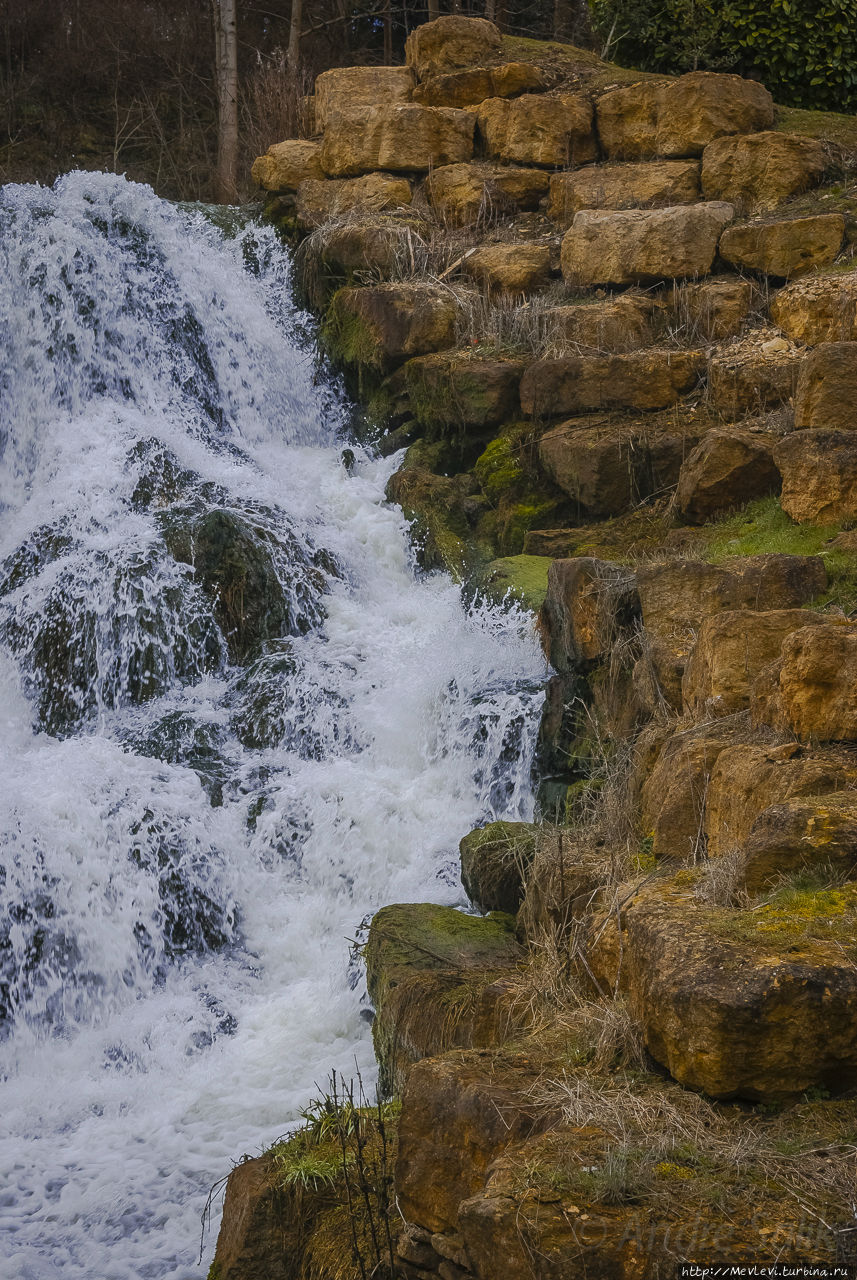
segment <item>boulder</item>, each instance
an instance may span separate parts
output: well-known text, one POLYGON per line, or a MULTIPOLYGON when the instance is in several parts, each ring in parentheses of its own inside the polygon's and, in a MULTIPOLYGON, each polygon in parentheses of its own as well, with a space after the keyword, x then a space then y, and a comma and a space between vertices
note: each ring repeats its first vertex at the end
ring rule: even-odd
POLYGON ((780 654, 768 672, 762 674, 753 689, 751 709, 754 721, 793 733, 802 740, 856 742, 857 738, 857 699, 853 696, 857 682, 857 626, 844 619, 825 619, 805 613, 806 625, 784 640, 780 654))
POLYGON ((296 213, 298 224, 303 230, 312 230, 330 220, 356 210, 379 212, 410 205, 412 200, 412 185, 407 179, 381 173, 372 173, 351 179, 307 179, 301 182, 297 190, 296 213))
POLYGON ((814 429, 794 432, 781 440, 774 449, 773 458, 782 478, 781 507, 796 523, 830 525, 857 519, 857 435, 852 431, 814 429))
POLYGON ((384 371, 410 356, 425 354, 452 346, 455 334, 455 302, 446 290, 423 282, 340 289, 333 297, 325 322, 324 339, 334 356, 349 365, 364 365, 384 371))
POLYGON ((706 804, 711 775, 721 752, 739 740, 741 731, 730 720, 718 725, 717 721, 688 730, 678 730, 664 743, 641 788, 641 814, 643 831, 652 838, 652 851, 656 857, 696 863, 704 847, 706 804))
POLYGON ((568 228, 577 212, 582 209, 603 209, 617 210, 671 206, 694 203, 700 199, 700 167, 698 161, 662 161, 636 164, 609 164, 585 167, 569 173, 559 173, 551 176, 548 216, 564 229, 568 228))
POLYGON ((487 219, 494 210, 520 209, 527 210, 535 209, 548 190, 549 176, 541 169, 511 167, 481 163, 442 166, 433 170, 426 180, 426 191, 433 209, 449 225, 458 226, 477 222, 480 218, 487 219))
POLYGON ((292 139, 272 145, 266 153, 255 160, 251 170, 252 179, 266 191, 296 191, 301 183, 308 179, 324 179, 325 174, 320 161, 321 146, 320 142, 292 139))
POLYGON ((850 271, 795 282, 785 287, 776 295, 771 306, 771 319, 792 340, 810 345, 816 345, 826 342, 857 341, 857 271, 850 271))
POLYGON ((794 396, 800 364, 799 353, 785 339, 773 337, 765 341, 756 330, 744 340, 725 345, 711 357, 708 367, 709 395, 714 408, 728 421, 760 413, 789 401, 794 396))
POLYGON ((408 362, 404 368, 410 410, 420 423, 428 427, 449 426, 464 428, 496 426, 519 414, 518 388, 524 368, 524 361, 499 357, 482 357, 458 352, 436 354, 418 357, 408 362))
POLYGON ((702 191, 707 200, 726 200, 738 209, 751 213, 772 209, 791 196, 816 186, 822 179, 826 166, 824 147, 815 139, 775 132, 762 132, 750 136, 724 137, 710 143, 703 152, 702 175, 702 191))
POLYGON ((425 105, 461 108, 478 105, 486 99, 494 97, 504 98, 544 90, 547 84, 544 71, 530 63, 512 62, 489 68, 481 67, 432 76, 414 89, 411 100, 425 105))
POLYGON ((798 794, 768 808, 757 818, 743 845, 741 864, 743 887, 752 894, 765 892, 782 877, 795 876, 805 872, 831 874, 852 879, 857 875, 857 792, 850 790, 827 795, 798 794))
POLYGON ((301 1206, 301 1217, 294 1212, 296 1206, 288 1203, 284 1206, 276 1185, 276 1174, 272 1156, 265 1155, 243 1161, 234 1168, 227 1179, 223 1210, 214 1263, 210 1273, 223 1280, 284 1280, 288 1273, 285 1268, 303 1255, 302 1241, 307 1235, 306 1228, 330 1196, 310 1188, 301 1206))
POLYGON ((845 224, 842 214, 822 214, 813 216, 774 222, 761 221, 727 228, 721 238, 719 248, 720 256, 731 265, 784 279, 805 274, 832 264, 842 246, 845 224))
POLYGON ((474 119, 470 112, 408 104, 371 107, 358 118, 336 116, 328 125, 321 146, 321 161, 324 171, 331 177, 351 176, 376 170, 400 172, 425 172, 433 167, 466 161, 472 158, 474 119))
POLYGON ((605 153, 611 157, 635 160, 658 156, 676 157, 700 155, 710 142, 725 135, 744 134, 771 128, 774 117, 772 96, 761 84, 738 76, 707 72, 692 72, 668 82, 643 82, 603 94, 597 101, 598 134, 605 153))
POLYGON ((822 556, 802 556, 774 553, 743 558, 716 565, 699 561, 679 560, 638 567, 637 578, 643 621, 646 631, 661 638, 685 637, 705 619, 727 610, 732 611, 743 608, 762 611, 798 608, 818 598, 827 588, 827 574, 822 556))
POLYGON ((555 168, 585 164, 597 159, 597 144, 593 131, 593 113, 591 101, 585 95, 572 93, 553 96, 528 94, 513 100, 501 98, 488 99, 479 106, 477 114, 477 126, 488 154, 504 161, 555 168))
POLYGON ((405 46, 406 65, 413 70, 420 81, 434 75, 495 61, 502 50, 502 37, 498 28, 493 23, 483 19, 449 15, 419 26, 408 36, 405 46))
POLYGON ((541 555, 517 554, 493 559, 470 578, 476 589, 478 597, 501 605, 511 598, 536 615, 545 600, 550 558, 541 555))
POLYGON ((795 402, 795 425, 796 429, 823 428, 857 430, 857 342, 824 343, 807 354, 801 363, 795 402))
MULTIPOLYGON (((823 795, 845 787, 855 779, 855 762, 848 763, 833 751, 807 751, 793 741, 784 745, 745 743, 726 748, 720 754, 711 774, 705 817, 706 846, 708 857, 719 857, 744 846, 759 817, 769 808, 794 798, 823 795)), ((799 869, 793 866, 783 866, 783 874, 799 869)))
POLYGON ((821 620, 823 616, 804 609, 786 609, 757 611, 743 610, 726 611, 704 620, 701 624, 683 676, 682 689, 685 707, 694 715, 719 716, 728 715, 749 707, 753 682, 762 669, 777 658, 785 640, 791 634, 821 620))
POLYGON ((835 897, 836 920, 829 922, 830 900, 821 893, 810 919, 790 916, 786 905, 755 913, 703 906, 679 887, 659 886, 643 887, 629 902, 622 916, 620 938, 615 912, 594 927, 602 933, 589 961, 594 973, 609 990, 617 978, 634 1016, 641 1022, 648 1050, 681 1084, 714 1097, 774 1101, 795 1097, 813 1087, 849 1088, 857 1079, 857 1023, 851 1014, 857 997, 857 969, 841 947, 857 906, 854 891, 842 890, 835 897))
POLYGON ((671 405, 695 389, 705 366, 704 352, 650 349, 625 354, 595 355, 579 355, 536 361, 527 368, 521 383, 521 406, 527 416, 548 417, 613 409, 657 410, 671 405))
POLYGON ((683 283, 674 287, 669 303, 672 325, 684 339, 694 344, 704 341, 718 341, 739 333, 748 317, 754 300, 754 286, 747 280, 712 280, 695 284, 683 283))
POLYGON ((552 561, 548 574, 548 591, 540 615, 540 629, 547 659, 560 674, 572 673, 582 665, 596 663, 606 657, 618 636, 632 625, 639 609, 634 573, 626 567, 584 556, 552 561))
POLYGON ((417 1063, 409 1074, 402 1099, 396 1179, 397 1205, 406 1219, 431 1232, 453 1233, 457 1228, 459 1203, 481 1191, 489 1167, 508 1145, 547 1128, 555 1118, 547 1110, 535 1107, 529 1095, 539 1075, 539 1064, 531 1054, 508 1055, 472 1052, 450 1053, 417 1063))
POLYGON ((486 505, 477 495, 478 487, 472 475, 465 473, 453 476, 438 475, 425 466, 411 463, 409 449, 403 468, 391 477, 386 488, 387 500, 400 504, 406 518, 412 522, 412 540, 416 548, 418 562, 425 569, 445 569, 459 583, 471 569, 473 560, 487 560, 493 552, 493 544, 486 545, 479 537, 477 522, 486 505))
POLYGON ((506 916, 472 917, 447 907, 430 904, 387 905, 373 917, 365 950, 368 992, 377 1012, 373 1024, 373 1040, 381 1074, 383 1092, 399 1092, 411 1066, 422 1058, 434 1056, 454 1047, 482 1047, 501 1037, 500 1006, 508 991, 502 982, 513 974, 524 955, 514 936, 514 917, 506 916))
POLYGON ((675 484, 687 450, 697 439, 692 427, 681 422, 659 422, 650 426, 643 422, 601 415, 591 418, 572 419, 544 433, 539 443, 539 461, 555 483, 577 503, 582 511, 593 517, 616 515, 675 484))
POLYGON ((732 206, 724 203, 705 203, 694 206, 680 206, 659 210, 638 210, 616 211, 582 210, 575 215, 570 229, 563 238, 561 258, 563 275, 568 283, 578 286, 631 284, 707 274, 711 269, 720 235, 733 216, 732 206))
POLYGON ((604 301, 594 300, 581 303, 561 305, 550 309, 545 318, 549 340, 555 345, 561 344, 594 352, 618 354, 650 346, 654 342, 655 326, 653 320, 658 305, 648 296, 629 292, 604 301))
POLYGON ((780 486, 780 475, 773 458, 774 439, 767 433, 756 433, 731 427, 710 430, 688 455, 681 468, 675 498, 676 508, 683 519, 692 524, 704 524, 715 515, 743 505, 752 500, 777 491, 780 486))
POLYGON ((372 221, 366 219, 349 221, 328 227, 314 252, 314 256, 335 275, 349 277, 356 272, 361 273, 360 280, 366 279, 369 272, 375 272, 381 280, 394 274, 398 263, 407 261, 415 246, 423 243, 418 234, 406 223, 380 219, 372 221))
POLYGON ((469 255, 464 264, 464 271, 489 290, 499 290, 509 293, 525 294, 547 285, 550 276, 551 256, 549 246, 523 243, 496 244, 482 245, 469 255))
POLYGON ((482 912, 497 911, 516 914, 523 898, 525 883, 535 852, 539 829, 536 824, 504 821, 498 821, 476 829, 460 841, 460 854, 462 883, 472 903, 482 912))
POLYGON ((338 117, 357 117, 380 104, 390 106, 409 102, 414 84, 413 73, 409 67, 351 66, 331 69, 317 76, 315 82, 315 125, 320 134, 338 117))

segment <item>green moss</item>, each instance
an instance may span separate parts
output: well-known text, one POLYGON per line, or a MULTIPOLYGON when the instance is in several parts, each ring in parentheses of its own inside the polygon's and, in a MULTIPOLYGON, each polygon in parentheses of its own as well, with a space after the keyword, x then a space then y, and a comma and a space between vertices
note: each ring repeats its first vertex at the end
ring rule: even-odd
POLYGON ((857 153, 857 117, 834 112, 778 107, 776 117, 775 130, 787 133, 793 133, 835 143, 848 151, 857 153))
POLYGON ((714 914, 713 923, 720 934, 767 947, 773 942, 781 946, 796 946, 832 942, 845 948, 845 953, 854 958, 857 917, 857 885, 851 884, 837 888, 821 885, 809 876, 797 878, 777 891, 766 902, 749 911, 721 910, 714 914))
POLYGON ((809 524, 796 525, 782 509, 777 498, 771 497, 753 502, 734 515, 712 526, 703 546, 703 557, 713 564, 732 558, 777 553, 805 556, 821 555, 828 573, 828 587, 822 597, 812 602, 810 607, 817 608, 825 604, 834 604, 849 612, 857 606, 857 555, 829 545, 841 531, 840 525, 817 526, 809 524))
POLYGON ((539 610, 546 596, 548 571, 552 561, 549 557, 518 555, 495 560, 486 565, 477 578, 478 593, 498 603, 511 596, 533 612, 539 610))
POLYGON ((321 327, 321 339, 329 355, 335 362, 351 365, 378 367, 378 349, 377 342, 370 328, 350 309, 346 307, 343 296, 344 291, 340 290, 333 297, 321 327))
POLYGON ((222 1274, 221 1268, 219 1263, 215 1261, 210 1266, 207 1275, 207 1280, 221 1280, 222 1274))
POLYGON ((501 435, 491 441, 474 465, 473 471, 487 499, 495 503, 508 491, 523 480, 523 473, 520 463, 521 440, 511 435, 501 435))

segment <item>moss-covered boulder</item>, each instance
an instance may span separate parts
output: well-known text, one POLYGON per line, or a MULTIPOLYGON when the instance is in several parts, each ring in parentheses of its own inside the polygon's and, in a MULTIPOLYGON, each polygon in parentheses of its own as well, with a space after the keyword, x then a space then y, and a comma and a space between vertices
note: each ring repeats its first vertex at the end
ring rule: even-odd
POLYGON ((492 560, 476 574, 474 582, 478 594, 498 604, 512 599, 534 613, 538 613, 546 597, 548 586, 548 572, 552 562, 549 557, 528 555, 517 555, 492 560))
POLYGON ((344 287, 334 295, 323 328, 323 340, 332 357, 343 364, 386 372, 409 357, 445 349, 453 344, 455 328, 455 303, 451 293, 426 282, 391 284, 359 288, 344 287))
POLYGON ((502 1039, 511 1014, 507 985, 523 956, 514 936, 515 918, 500 913, 481 918, 464 915, 456 909, 429 904, 406 904, 386 906, 373 917, 365 950, 368 990, 376 1009, 373 1036, 384 1091, 399 1091, 413 1063, 454 1047, 486 1046, 502 1039))
POLYGON ((409 405, 414 417, 425 427, 453 430, 497 426, 508 419, 518 417, 520 409, 518 389, 525 365, 523 360, 500 357, 485 357, 462 352, 444 353, 418 357, 409 361, 404 367, 409 405))
POLYGON ((418 562, 426 569, 445 568, 459 582, 492 556, 493 548, 490 542, 484 543, 478 536, 477 522, 486 505, 474 491, 476 487, 472 475, 441 476, 420 465, 407 465, 389 479, 386 492, 387 498, 399 504, 412 524, 412 535, 417 551, 418 562))
POLYGON ((224 509, 207 510, 194 508, 176 508, 162 514, 161 523, 167 548, 177 561, 192 565, 198 582, 213 602, 214 615, 225 637, 232 661, 243 662, 261 642, 292 634, 303 634, 323 618, 324 575, 302 543, 276 530, 265 511, 240 513, 224 509))
POLYGON ((482 911, 499 911, 515 915, 523 898, 525 880, 534 855, 539 828, 536 824, 498 821, 472 831, 460 841, 460 853, 462 882, 471 901, 482 911))

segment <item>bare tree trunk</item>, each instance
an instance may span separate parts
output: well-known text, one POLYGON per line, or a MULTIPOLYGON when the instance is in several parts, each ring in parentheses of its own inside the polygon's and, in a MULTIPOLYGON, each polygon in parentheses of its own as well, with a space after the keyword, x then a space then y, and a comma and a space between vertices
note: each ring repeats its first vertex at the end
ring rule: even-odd
POLYGON ((300 60, 300 47, 303 17, 303 0, 292 0, 289 34, 289 40, 287 57, 289 69, 294 76, 297 72, 300 60))
POLYGON ((212 0, 215 26, 218 103, 218 151, 216 177, 216 193, 219 203, 231 203, 237 200, 238 121, 238 85, 236 0, 212 0))
POLYGON ((428 0, 428 19, 431 21, 437 19, 440 14, 439 0, 428 0))
POLYGON ((484 12, 484 16, 486 20, 494 22, 496 13, 496 0, 485 0, 484 12))
POLYGON ((392 11, 392 0, 385 0, 383 17, 384 19, 384 42, 383 59, 384 65, 390 66, 393 61, 392 11))

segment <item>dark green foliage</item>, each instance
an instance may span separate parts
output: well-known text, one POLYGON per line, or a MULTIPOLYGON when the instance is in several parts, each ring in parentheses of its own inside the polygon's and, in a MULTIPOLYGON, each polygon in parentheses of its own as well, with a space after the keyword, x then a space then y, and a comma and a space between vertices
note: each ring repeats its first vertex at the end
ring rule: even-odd
POLYGON ((730 70, 762 80, 780 104, 845 112, 857 110, 857 28, 853 0, 736 0, 722 5, 715 0, 589 0, 595 25, 609 56, 624 65, 673 75, 693 69, 730 70))

